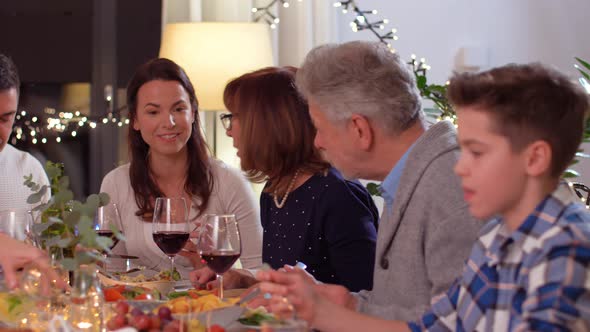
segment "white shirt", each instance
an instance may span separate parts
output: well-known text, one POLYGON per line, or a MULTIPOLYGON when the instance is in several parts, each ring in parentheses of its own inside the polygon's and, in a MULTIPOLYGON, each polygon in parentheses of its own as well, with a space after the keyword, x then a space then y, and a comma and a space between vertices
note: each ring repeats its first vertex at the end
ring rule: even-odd
MULTIPOLYGON (((242 253, 240 259, 243 268, 252 269, 259 268, 262 264, 262 230, 258 205, 250 185, 240 172, 217 160, 211 159, 212 172, 214 177, 214 186, 206 209, 202 215, 209 214, 235 214, 239 227, 242 243, 242 253)), ((109 194, 112 202, 117 204, 122 220, 122 224, 126 242, 117 245, 114 249, 114 253, 138 256, 140 260, 139 264, 158 270, 171 268, 168 257, 158 247, 153 240, 152 233, 152 223, 144 221, 135 214, 139 209, 135 200, 134 192, 130 183, 129 170, 130 164, 125 164, 113 170, 106 175, 102 182, 101 191, 109 194)), ((184 277, 193 268, 187 258, 177 255, 175 265, 184 277)), ((191 210, 190 217, 197 212, 191 210)), ((193 202, 192 206, 197 206, 193 202)))
MULTIPOLYGON (((40 162, 34 157, 28 153, 17 149, 8 143, 0 153, 0 211, 12 210, 25 212, 32 209, 37 204, 33 205, 27 203, 27 198, 33 193, 29 188, 24 185, 24 176, 33 175, 33 181, 40 185, 49 185, 49 180, 40 162)), ((50 191, 48 191, 42 201, 47 201, 50 196, 50 191)))

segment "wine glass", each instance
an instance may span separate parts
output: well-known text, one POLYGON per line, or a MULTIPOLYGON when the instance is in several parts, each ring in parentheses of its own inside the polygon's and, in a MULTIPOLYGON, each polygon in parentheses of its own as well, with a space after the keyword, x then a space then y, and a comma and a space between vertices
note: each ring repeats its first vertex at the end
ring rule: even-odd
POLYGON ((0 231, 19 241, 25 241, 27 238, 27 228, 28 219, 26 210, 5 210, 0 212, 0 231))
POLYGON ((229 270, 241 254, 241 241, 239 229, 236 220, 235 215, 231 214, 225 215, 207 215, 206 219, 200 230, 200 235, 198 243, 199 252, 202 258, 210 269, 214 271, 219 282, 219 295, 223 300, 223 278, 222 274, 229 270))
POLYGON ((42 239, 41 238, 41 234, 39 234, 34 230, 35 226, 41 222, 41 217, 42 213, 40 211, 30 210, 27 212, 25 228, 26 242, 38 248, 43 249, 42 239))
MULTIPOLYGON (((110 203, 108 204, 97 208, 94 220, 94 228, 98 236, 110 238, 112 241, 110 248, 111 251, 118 243, 119 239, 115 234, 114 229, 118 230, 121 233, 123 233, 122 221, 116 203, 110 203)), ((107 270, 107 251, 103 250, 102 252, 104 260, 103 267, 106 272, 107 270)))
POLYGON ((187 206, 184 198, 176 198, 160 197, 156 199, 153 217, 153 228, 152 232, 154 241, 160 249, 168 256, 171 261, 171 268, 174 272, 174 260, 176 255, 185 245, 189 238, 189 225, 187 215, 187 206))

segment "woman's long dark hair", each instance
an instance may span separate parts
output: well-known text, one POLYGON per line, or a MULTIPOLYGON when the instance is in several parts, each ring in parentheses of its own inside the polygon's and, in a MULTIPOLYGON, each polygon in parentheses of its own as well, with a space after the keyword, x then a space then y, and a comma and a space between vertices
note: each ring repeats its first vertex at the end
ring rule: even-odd
POLYGON ((194 119, 191 135, 187 143, 188 173, 184 187, 184 191, 201 199, 198 208, 201 214, 207 206, 213 186, 213 178, 210 165, 207 146, 199 128, 198 103, 193 86, 185 72, 182 68, 169 59, 160 58, 151 60, 139 67, 127 86, 127 103, 129 111, 130 124, 128 133, 129 149, 131 153, 130 180, 134 193, 136 202, 139 209, 135 214, 146 219, 151 218, 155 197, 164 196, 162 192, 152 177, 148 160, 149 145, 142 139, 141 133, 132 127, 137 118, 137 95, 140 88, 146 83, 154 80, 175 81, 180 83, 189 96, 191 108, 194 113, 194 119))

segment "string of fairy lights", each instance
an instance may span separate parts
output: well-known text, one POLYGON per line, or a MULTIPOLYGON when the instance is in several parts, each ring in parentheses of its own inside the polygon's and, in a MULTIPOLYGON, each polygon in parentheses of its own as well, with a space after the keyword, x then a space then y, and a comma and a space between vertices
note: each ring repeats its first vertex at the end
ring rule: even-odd
MULTIPOLYGON (((395 53, 396 49, 391 44, 399 39, 396 28, 388 28, 389 20, 385 18, 377 18, 378 12, 376 9, 370 10, 364 10, 360 8, 355 0, 347 0, 334 2, 333 6, 340 9, 343 14, 353 13, 354 19, 350 22, 350 26, 353 32, 365 31, 369 31, 381 42, 387 45, 390 50, 395 53)), ((423 97, 432 101, 437 109, 432 115, 437 121, 444 120, 449 120, 456 123, 456 117, 452 108, 446 99, 444 91, 444 86, 431 84, 427 84, 426 74, 431 68, 426 62, 425 58, 418 59, 416 55, 412 54, 411 58, 408 62, 417 80, 420 92, 423 97)), ((291 7, 289 1, 285 0, 270 0, 266 6, 252 7, 253 19, 256 22, 264 21, 269 24, 272 29, 276 29, 280 21, 278 14, 272 13, 278 3, 285 8, 291 7)))
MULTIPOLYGON (((278 3, 285 8, 290 8, 290 2, 286 0, 271 0, 266 6, 258 7, 253 7, 251 10, 253 14, 253 18, 254 22, 258 22, 263 21, 267 23, 274 30, 280 22, 278 15, 273 13, 272 10, 277 3, 278 3)), ((302 0, 297 0, 297 2, 302 2, 302 0)))
POLYGON ((129 124, 129 119, 122 115, 123 111, 126 110, 126 105, 116 110, 110 111, 103 115, 86 115, 79 111, 58 111, 53 108, 45 108, 41 114, 34 114, 25 110, 20 110, 15 116, 15 120, 11 142, 13 145, 20 141, 29 141, 33 144, 46 144, 52 141, 56 143, 60 143, 69 138, 75 138, 84 130, 90 129, 91 130, 99 128, 101 126, 116 126, 120 127, 129 124))

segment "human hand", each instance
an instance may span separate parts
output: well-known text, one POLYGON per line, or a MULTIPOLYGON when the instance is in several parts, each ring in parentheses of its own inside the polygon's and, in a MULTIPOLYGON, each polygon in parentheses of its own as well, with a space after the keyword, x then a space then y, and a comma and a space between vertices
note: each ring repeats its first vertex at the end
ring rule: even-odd
POLYGON ((316 292, 321 295, 329 301, 335 304, 342 306, 352 310, 356 310, 356 306, 357 302, 356 298, 352 296, 350 292, 346 287, 339 285, 328 284, 324 284, 318 283, 313 286, 316 292))
POLYGON ((272 312, 280 316, 284 316, 288 314, 293 315, 294 310, 298 317, 307 321, 312 324, 318 312, 325 301, 320 293, 315 290, 315 283, 311 282, 309 278, 303 270, 299 269, 294 269, 290 271, 259 271, 256 276, 261 282, 259 286, 266 299, 270 301, 270 308, 272 312))
MULTIPOLYGON (((246 288, 258 282, 249 271, 240 269, 231 269, 223 274, 224 289, 246 288)), ((191 272, 190 277, 193 284, 197 287, 202 287, 204 284, 207 289, 219 288, 219 281, 215 279, 215 273, 207 267, 205 267, 191 272)))
POLYGON ((199 269, 190 272, 189 275, 191 282, 195 288, 200 289, 205 288, 209 282, 215 280, 215 272, 214 272, 206 266, 199 269))
POLYGON ((305 278, 309 283, 313 283, 314 290, 323 296, 332 303, 346 307, 354 311, 356 307, 356 298, 353 297, 348 289, 340 285, 326 284, 321 283, 316 280, 313 275, 305 271, 305 265, 301 266, 299 261, 298 266, 284 265, 285 266, 278 271, 292 272, 296 269, 300 269, 301 273, 301 276, 305 278))
POLYGON ((287 272, 292 272, 296 270, 297 269, 303 271, 302 276, 303 276, 311 283, 319 283, 315 278, 314 276, 309 273, 305 271, 307 267, 303 262, 296 262, 298 263, 294 266, 286 264, 282 268, 278 269, 278 271, 287 272))
POLYGON ((67 286, 50 264, 49 259, 45 252, 35 247, 29 245, 0 233, 0 242, 3 253, 0 257, 0 264, 3 268, 6 285, 11 289, 18 287, 18 282, 16 272, 19 268, 29 264, 37 268, 41 271, 41 294, 48 295, 54 281, 58 288, 64 288, 67 286))

